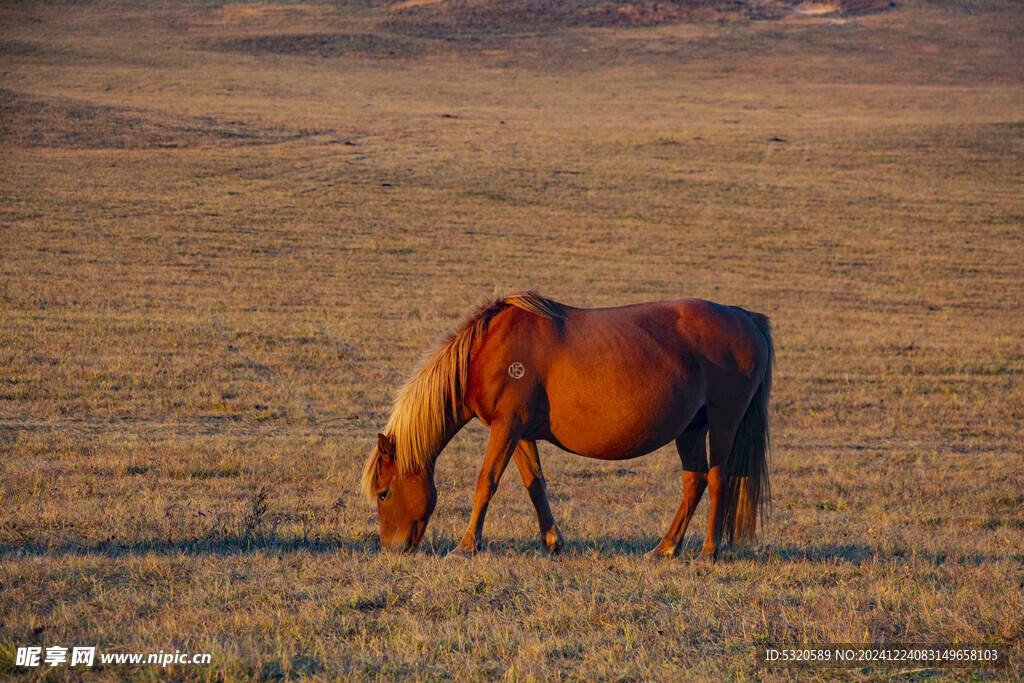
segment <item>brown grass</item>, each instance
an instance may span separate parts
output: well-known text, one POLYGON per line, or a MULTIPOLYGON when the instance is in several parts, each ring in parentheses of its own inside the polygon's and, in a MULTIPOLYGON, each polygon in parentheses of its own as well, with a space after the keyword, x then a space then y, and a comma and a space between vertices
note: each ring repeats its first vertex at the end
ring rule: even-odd
MULTIPOLYGON (((1023 12, 1011 1, 909 0, 885 11, 796 14, 795 3, 669 3, 681 16, 656 22, 523 21, 531 3, 439 3, 390 11, 386 4, 20 3, 0 9, 0 673, 11 676, 15 647, 96 645, 100 652, 209 651, 212 666, 99 667, 102 679, 479 679, 888 678, 894 668, 772 670, 757 661, 760 647, 786 642, 1004 642, 1016 666, 967 672, 917 667, 914 678, 1019 677, 1024 631, 1024 448, 1024 322, 1024 116, 1023 12), (779 357, 773 401, 772 515, 759 543, 712 567, 694 564, 704 506, 681 562, 644 563, 679 503, 678 460, 669 448, 637 461, 601 465, 542 447, 554 511, 569 548, 553 563, 532 560, 536 519, 514 471, 503 484, 488 519, 489 552, 463 564, 442 559, 462 534, 486 434, 471 425, 439 460, 440 502, 419 557, 378 554, 375 516, 358 493, 359 470, 397 388, 422 352, 497 284, 529 287, 572 305, 600 305, 697 295, 762 311, 772 317, 779 357)), ((603 4, 563 3, 580 17, 603 4)), ((65 664, 48 679, 75 678, 65 664)))

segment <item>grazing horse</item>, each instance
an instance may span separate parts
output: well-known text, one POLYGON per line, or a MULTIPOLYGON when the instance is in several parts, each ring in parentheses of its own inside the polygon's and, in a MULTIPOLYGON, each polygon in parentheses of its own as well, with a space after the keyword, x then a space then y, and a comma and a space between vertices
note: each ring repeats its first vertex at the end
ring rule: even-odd
POLYGON ((684 533, 706 488, 711 506, 701 556, 716 560, 725 535, 729 541, 753 539, 759 509, 763 516, 768 500, 768 407, 774 351, 768 319, 760 314, 697 299, 656 302, 611 308, 581 309, 561 304, 531 292, 513 292, 484 303, 425 357, 397 395, 390 417, 365 464, 361 489, 378 508, 381 547, 414 552, 419 545, 436 502, 434 470, 437 457, 453 436, 475 416, 489 427, 490 434, 466 532, 452 553, 468 555, 482 549, 482 534, 487 507, 510 460, 515 461, 538 516, 541 555, 561 550, 564 540, 552 516, 535 441, 545 440, 576 455, 605 460, 623 460, 645 455, 674 440, 683 466, 683 500, 665 535, 648 556, 678 556, 684 533))

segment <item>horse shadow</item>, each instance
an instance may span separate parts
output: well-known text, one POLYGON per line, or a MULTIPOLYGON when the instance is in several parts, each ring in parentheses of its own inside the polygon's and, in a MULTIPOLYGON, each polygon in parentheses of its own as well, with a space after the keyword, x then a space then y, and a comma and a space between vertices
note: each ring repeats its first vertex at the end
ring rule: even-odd
MULTIPOLYGON (((243 555, 268 552, 330 554, 338 552, 375 554, 381 552, 376 534, 367 533, 360 536, 297 537, 274 533, 250 535, 239 534, 212 538, 204 536, 125 542, 114 540, 87 542, 66 541, 62 543, 0 543, 0 561, 33 556, 64 556, 97 554, 115 558, 151 554, 165 555, 182 554, 217 556, 243 555)), ((963 565, 979 566, 1006 558, 989 553, 913 549, 909 548, 881 548, 863 543, 840 543, 825 542, 816 544, 770 544, 723 548, 719 562, 727 563, 737 561, 823 564, 839 562, 856 565, 905 560, 911 558, 938 566, 950 561, 963 565)), ((643 560, 645 554, 657 545, 660 537, 645 535, 601 535, 566 541, 564 549, 552 559, 587 557, 628 557, 643 560)), ((537 557, 538 543, 532 538, 499 537, 487 540, 481 554, 504 558, 537 557)), ((426 538, 419 551, 424 556, 446 556, 458 545, 453 538, 426 538)), ((691 562, 699 556, 703 539, 695 534, 686 538, 678 558, 664 561, 691 562)), ((1011 558, 1024 564, 1024 554, 1011 558)))
POLYGON ((363 552, 374 549, 376 544, 368 536, 363 538, 327 537, 308 537, 304 538, 268 533, 251 535, 230 535, 213 538, 204 536, 182 537, 171 539, 149 539, 127 542, 114 539, 78 542, 71 540, 56 544, 36 542, 0 544, 0 561, 29 556, 55 556, 100 555, 116 558, 147 554, 166 555, 184 554, 217 556, 240 555, 269 551, 286 553, 303 552, 328 554, 340 551, 363 552))
MULTIPOLYGON (((990 553, 915 549, 910 547, 883 548, 865 543, 845 543, 823 542, 805 545, 793 543, 775 544, 748 544, 741 546, 725 546, 721 552, 719 562, 723 564, 740 561, 756 563, 815 564, 843 563, 857 566, 875 563, 901 562, 912 559, 936 566, 955 561, 958 565, 981 566, 1007 557, 990 553)), ((573 540, 567 539, 561 552, 552 558, 599 557, 605 558, 628 557, 645 562, 645 555, 659 543, 661 537, 649 535, 602 535, 573 540)), ((533 557, 538 555, 538 542, 531 538, 501 537, 485 541, 484 554, 499 557, 533 557)), ((657 562, 678 562, 684 564, 697 561, 703 544, 703 536, 691 535, 685 539, 678 557, 674 559, 658 559, 657 562)), ((439 542, 420 547, 420 552, 433 556, 445 556, 458 545, 454 540, 439 542)), ((1024 563, 1024 554, 1013 558, 1024 563)))

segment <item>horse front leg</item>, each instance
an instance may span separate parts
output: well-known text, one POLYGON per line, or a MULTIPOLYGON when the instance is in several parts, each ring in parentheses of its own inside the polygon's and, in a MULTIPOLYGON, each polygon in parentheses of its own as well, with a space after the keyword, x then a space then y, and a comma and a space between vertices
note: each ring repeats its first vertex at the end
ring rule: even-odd
POLYGON ((513 455, 536 512, 540 529, 538 557, 549 557, 560 552, 564 545, 564 539, 553 517, 546 491, 546 482, 543 476, 535 441, 523 439, 519 441, 513 455))
POLYGON ((473 508, 467 528, 459 544, 449 553, 457 556, 470 557, 482 548, 483 527, 487 509, 511 457, 517 446, 520 429, 514 429, 509 425, 500 425, 492 420, 490 436, 482 468, 475 487, 473 508))

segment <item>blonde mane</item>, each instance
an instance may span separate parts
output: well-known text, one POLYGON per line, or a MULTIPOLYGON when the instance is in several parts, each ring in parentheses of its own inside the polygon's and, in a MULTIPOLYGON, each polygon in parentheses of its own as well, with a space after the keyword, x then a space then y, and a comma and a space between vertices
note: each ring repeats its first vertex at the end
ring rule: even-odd
MULTIPOLYGON (((411 375, 397 393, 389 419, 382 431, 394 444, 397 469, 400 476, 405 476, 430 466, 458 418, 467 383, 471 347, 476 336, 484 333, 491 318, 509 305, 549 319, 562 320, 565 314, 561 305, 532 291, 514 291, 497 295, 479 306, 461 325, 442 339, 437 348, 425 355, 411 375)), ((379 473, 379 454, 376 445, 365 463, 361 485, 363 493, 372 501, 375 494, 374 486, 379 473)))

